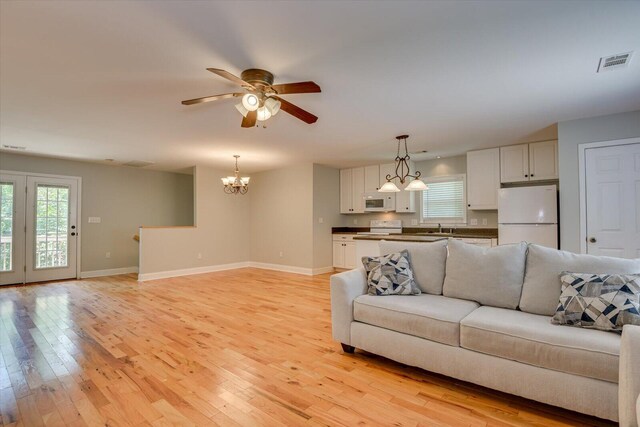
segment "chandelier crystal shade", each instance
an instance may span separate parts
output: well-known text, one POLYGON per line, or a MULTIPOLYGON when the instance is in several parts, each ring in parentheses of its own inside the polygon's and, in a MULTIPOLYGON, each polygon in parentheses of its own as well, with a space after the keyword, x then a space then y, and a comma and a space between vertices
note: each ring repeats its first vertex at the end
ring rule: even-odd
POLYGON ((239 155, 234 155, 235 161, 235 176, 230 176, 221 178, 224 188, 224 192, 228 194, 246 194, 248 191, 248 186, 250 177, 240 177, 238 166, 238 161, 239 155))
POLYGON ((404 185, 409 179, 409 183, 405 186, 405 191, 421 191, 428 190, 428 186, 420 179, 421 172, 417 171, 412 176, 409 165, 410 157, 408 152, 407 143, 408 135, 401 135, 396 137, 397 141, 397 154, 395 160, 396 167, 395 170, 395 177, 389 174, 385 177, 387 182, 384 183, 378 191, 381 192, 399 192, 401 191, 393 181, 393 180, 398 179, 400 183, 404 185), (401 145, 403 141, 405 154, 402 158, 400 155, 401 145))

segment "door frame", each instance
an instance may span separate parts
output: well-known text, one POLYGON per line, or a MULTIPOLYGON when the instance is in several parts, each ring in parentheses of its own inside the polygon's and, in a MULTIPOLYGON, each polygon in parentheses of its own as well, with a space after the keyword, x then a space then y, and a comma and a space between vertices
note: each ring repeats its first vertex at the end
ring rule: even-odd
POLYGON ((605 141, 584 143, 578 144, 578 150, 579 190, 579 201, 580 249, 580 253, 587 253, 587 211, 586 188, 586 150, 588 149, 618 146, 640 143, 640 137, 629 138, 605 141))
MULTIPOLYGON (((21 175, 25 176, 25 185, 26 183, 26 177, 29 176, 47 178, 56 178, 76 180, 77 184, 77 232, 80 236, 80 239, 77 239, 76 248, 76 279, 81 279, 81 244, 83 235, 82 232, 82 218, 81 214, 82 198, 82 177, 78 176, 72 176, 52 174, 7 170, 0 170, 1 173, 6 174, 21 175)), ((22 282, 26 284, 26 275, 22 282)), ((26 246, 25 251, 26 253, 26 246)))

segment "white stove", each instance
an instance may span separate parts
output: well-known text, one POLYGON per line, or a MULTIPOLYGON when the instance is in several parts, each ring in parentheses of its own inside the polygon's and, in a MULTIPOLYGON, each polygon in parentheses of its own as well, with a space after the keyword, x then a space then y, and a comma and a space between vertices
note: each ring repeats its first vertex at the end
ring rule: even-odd
POLYGON ((356 234, 363 235, 377 235, 402 234, 402 220, 371 220, 370 225, 370 232, 359 232, 356 234))

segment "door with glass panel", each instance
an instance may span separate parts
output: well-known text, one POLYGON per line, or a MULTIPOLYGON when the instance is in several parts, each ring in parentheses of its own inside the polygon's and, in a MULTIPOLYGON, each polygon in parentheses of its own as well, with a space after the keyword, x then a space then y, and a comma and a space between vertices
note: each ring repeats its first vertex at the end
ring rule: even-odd
POLYGON ((71 278, 76 278, 76 250, 78 235, 77 222, 77 199, 78 185, 75 179, 29 176, 27 178, 26 211, 26 283, 33 282, 71 278))
POLYGON ((25 193, 25 181, 26 177, 22 175, 0 174, 0 285, 23 283, 25 278, 25 193))

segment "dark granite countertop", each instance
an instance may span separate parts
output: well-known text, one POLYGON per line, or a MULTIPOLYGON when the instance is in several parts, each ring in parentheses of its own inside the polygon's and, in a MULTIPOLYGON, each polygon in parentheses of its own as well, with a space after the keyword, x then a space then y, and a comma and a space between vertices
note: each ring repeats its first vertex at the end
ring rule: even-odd
MULTIPOLYGON (((431 241, 425 238, 446 238, 450 237, 461 238, 485 238, 489 239, 498 237, 498 230, 493 228, 463 228, 453 229, 453 233, 439 233, 437 229, 423 228, 408 228, 403 228, 403 233, 399 235, 398 234, 390 235, 358 235, 358 240, 368 236, 371 240, 391 240, 391 237, 403 237, 399 240, 407 240, 406 237, 420 238, 416 241, 431 241)), ((356 234, 360 232, 368 232, 371 230, 367 227, 335 227, 331 229, 333 234, 356 234)))

